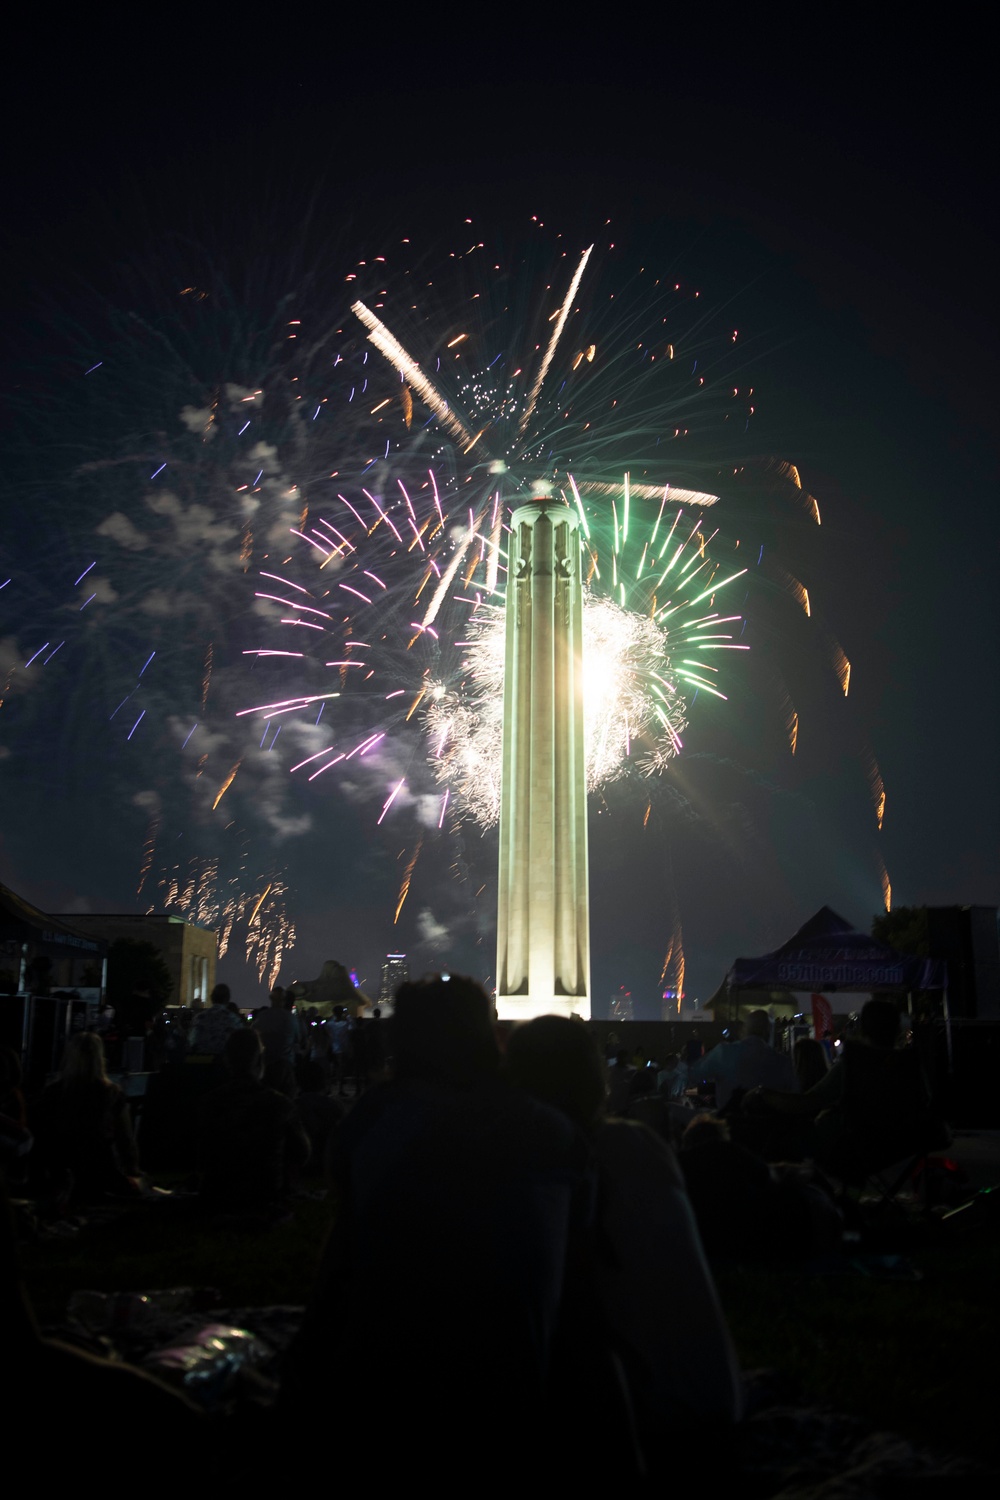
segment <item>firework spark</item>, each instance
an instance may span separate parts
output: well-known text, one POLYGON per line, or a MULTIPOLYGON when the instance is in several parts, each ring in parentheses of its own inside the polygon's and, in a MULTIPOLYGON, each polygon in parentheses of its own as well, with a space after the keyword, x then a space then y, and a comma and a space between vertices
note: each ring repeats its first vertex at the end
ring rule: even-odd
POLYGON ((271 985, 276 981, 284 958, 295 945, 295 927, 287 913, 288 886, 280 874, 247 879, 238 875, 222 878, 218 857, 205 859, 192 858, 184 866, 176 865, 162 872, 159 883, 163 909, 175 912, 187 921, 215 929, 219 936, 219 958, 224 957, 241 925, 246 925, 243 937, 246 959, 256 970, 259 979, 271 985))
MULTIPOLYGON (((300 543, 314 560, 321 576, 332 563, 338 574, 335 586, 261 589, 256 597, 282 608, 281 625, 335 642, 324 661, 341 675, 340 734, 294 763, 312 777, 351 760, 365 711, 379 706, 385 751, 411 722, 425 732, 425 758, 455 811, 489 827, 498 819, 507 519, 523 495, 555 493, 580 513, 586 597, 584 636, 588 787, 594 789, 627 775, 660 773, 681 748, 690 702, 699 692, 724 699, 717 652, 748 649, 736 639, 742 617, 718 610, 715 599, 748 571, 739 567, 724 573, 708 550, 718 532, 707 533, 700 515, 720 497, 689 485, 603 478, 591 438, 584 440, 580 464, 551 445, 593 428, 592 418, 573 423, 568 381, 577 377, 587 385, 603 369, 593 341, 575 358, 563 355, 566 331, 594 247, 580 255, 533 376, 494 359, 463 374, 459 399, 446 394, 439 356, 435 375, 364 301, 356 298, 351 308, 409 393, 402 415, 407 433, 414 424, 415 399, 423 403, 446 444, 429 468, 407 472, 407 449, 398 447, 384 478, 355 497, 341 492, 307 533, 293 532, 300 543), (359 637, 376 649, 356 656, 359 637)), ((306 691, 300 698, 276 698, 252 712, 297 715, 324 695, 306 691)), ((304 661, 308 652, 261 644, 250 652, 262 665, 286 655, 304 661)), ((384 787, 379 824, 399 802, 406 778, 397 776, 384 787)), ((464 330, 446 341, 448 357, 471 360, 470 337, 464 330)), ((389 401, 381 399, 370 408, 383 422, 389 401)), ((631 384, 610 400, 612 410, 632 393, 631 384)), ((593 393, 584 401, 584 412, 598 410, 593 393)))
MULTIPOLYGON (((49 533, 47 556, 65 559, 64 577, 4 567, 0 580, 12 637, 0 669, 13 734, 36 743, 44 699, 57 706, 66 757, 104 757, 109 734, 120 756, 110 767, 127 802, 139 774, 165 798, 162 827, 146 822, 139 890, 172 838, 196 834, 205 870, 231 819, 254 823, 254 837, 301 826, 301 792, 274 768, 367 802, 386 827, 415 817, 428 837, 453 839, 461 816, 492 823, 498 798, 497 723, 510 511, 535 492, 559 496, 582 516, 588 650, 588 783, 595 788, 668 771, 700 700, 730 692, 718 651, 745 650, 741 630, 764 594, 755 515, 738 490, 754 396, 732 379, 730 354, 686 287, 625 269, 604 245, 556 261, 563 270, 538 297, 540 263, 519 268, 478 244, 469 248, 470 299, 446 304, 416 291, 415 264, 352 269, 342 304, 289 307, 285 261, 279 283, 249 297, 176 279, 141 316, 112 310, 104 346, 79 361, 83 382, 64 473, 30 492, 49 533)), ((270 873, 242 865, 235 879, 244 905, 192 897, 187 909, 217 910, 226 945, 237 921, 281 930, 270 873)), ((784 588, 776 570, 769 580, 826 641, 821 593, 798 558, 784 588)), ((773 464, 782 512, 819 524, 819 509, 793 465, 773 464)), ((48 451, 51 421, 40 414, 25 452, 48 451)), ((851 667, 834 643, 834 669, 846 695, 851 667)), ((786 713, 792 752, 800 735, 797 710, 786 713)), ((870 777, 878 815, 885 790, 870 777)))

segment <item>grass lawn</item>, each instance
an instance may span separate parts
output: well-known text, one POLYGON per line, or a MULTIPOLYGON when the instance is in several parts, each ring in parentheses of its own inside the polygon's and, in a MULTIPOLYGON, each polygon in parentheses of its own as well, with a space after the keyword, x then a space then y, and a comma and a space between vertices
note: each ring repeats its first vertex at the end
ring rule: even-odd
POLYGON ((906 1257, 923 1273, 922 1281, 886 1282, 859 1275, 811 1276, 783 1269, 726 1267, 717 1271, 719 1290, 743 1368, 769 1366, 793 1376, 807 1396, 901 1434, 919 1445, 996 1457, 996 1351, 1000 1344, 1000 1292, 997 1275, 996 1229, 962 1241, 910 1249, 906 1257))
MULTIPOLYGON (((716 1270, 720 1293, 743 1368, 771 1367, 792 1377, 804 1396, 897 1432, 918 1444, 992 1457, 995 1453, 995 1357, 1000 1345, 1000 1290, 997 1277, 996 1224, 949 1243, 931 1240, 907 1248, 908 1259, 922 1272, 922 1281, 879 1281, 859 1274, 809 1275, 795 1269, 729 1265, 716 1270)), ((44 1239, 25 1249, 22 1259, 31 1298, 42 1323, 61 1322, 71 1292, 83 1288, 129 1291, 188 1285, 218 1288, 221 1306, 303 1303, 307 1299, 330 1220, 329 1201, 297 1199, 293 1221, 262 1232, 209 1227, 172 1202, 137 1207, 111 1222, 89 1226, 73 1239, 44 1239)))
POLYGON ((43 1324, 63 1321, 71 1292, 84 1288, 106 1291, 139 1291, 182 1286, 218 1288, 220 1306, 251 1306, 305 1303, 312 1285, 330 1221, 329 1200, 297 1199, 293 1221, 264 1230, 214 1227, 195 1216, 187 1205, 167 1201, 135 1207, 107 1223, 95 1223, 73 1238, 44 1239, 24 1249, 20 1258, 36 1315, 43 1324))

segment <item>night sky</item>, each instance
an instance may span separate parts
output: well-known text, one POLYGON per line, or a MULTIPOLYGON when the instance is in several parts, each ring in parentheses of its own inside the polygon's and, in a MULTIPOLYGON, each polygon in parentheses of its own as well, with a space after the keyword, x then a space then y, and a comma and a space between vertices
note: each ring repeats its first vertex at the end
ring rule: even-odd
MULTIPOLYGON (((331 20, 291 35, 259 33, 240 15, 230 28, 169 20, 170 36, 20 31, 7 63, 2 487, 0 685, 15 668, 0 716, 0 878, 48 911, 146 910, 166 866, 216 857, 257 892, 276 880, 299 939, 281 975, 310 978, 332 956, 375 984, 381 954, 401 946, 422 966, 492 974, 495 841, 469 828, 451 842, 427 838, 398 927, 391 925, 402 873, 421 830, 417 808, 375 827, 389 781, 289 789, 246 759, 213 818, 203 792, 229 772, 236 706, 260 701, 239 650, 210 620, 213 592, 235 597, 234 547, 206 484, 207 515, 140 545, 96 528, 114 513, 148 524, 147 489, 129 479, 136 462, 178 443, 200 324, 175 304, 187 281, 229 308, 230 350, 205 356, 190 389, 212 369, 235 385, 267 378, 267 320, 344 324, 347 271, 407 236, 423 267, 442 268, 465 223, 511 258, 526 255, 553 277, 591 241, 700 291, 710 329, 739 328, 738 381, 755 387, 744 457, 794 462, 824 521, 797 560, 814 615, 746 612, 750 654, 728 670, 729 703, 696 703, 686 744, 651 804, 635 789, 594 808, 591 836, 594 1011, 622 984, 650 1003, 674 927, 681 924, 688 993, 710 995, 734 956, 773 949, 825 902, 864 928, 880 906, 883 863, 897 904, 998 903, 995 274, 996 247, 985 36, 728 33, 723 42, 665 28, 567 40, 554 28, 501 38, 481 28, 459 39, 452 22, 392 32, 331 20), (97 599, 108 625, 43 671, 24 665, 77 608, 74 580, 103 546, 114 599, 97 599), (229 715, 200 780, 178 734, 210 638, 218 639, 212 702, 229 715), (151 620, 162 648, 136 699, 149 716, 129 741, 108 714, 121 673, 136 681, 151 620), (781 719, 779 678, 800 712, 799 747, 793 761, 781 719), (870 785, 874 763, 885 782, 885 826, 876 831, 870 785), (178 619, 171 642, 170 589, 207 601, 178 619), (838 692, 830 641, 852 662, 849 698, 838 692), (155 822, 143 895, 135 893, 155 822)), ((258 981, 240 958, 239 923, 223 971, 249 1003, 258 981)), ((697 464, 710 473, 714 428, 696 436, 697 464)), ((727 434, 717 465, 740 451, 727 434)))

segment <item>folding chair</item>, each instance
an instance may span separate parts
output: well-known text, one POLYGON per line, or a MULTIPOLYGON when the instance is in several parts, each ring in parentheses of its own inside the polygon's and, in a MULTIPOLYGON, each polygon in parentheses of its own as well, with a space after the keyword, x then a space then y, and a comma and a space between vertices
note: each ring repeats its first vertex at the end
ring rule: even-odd
POLYGON ((820 1116, 816 1123, 820 1144, 819 1162, 842 1182, 844 1198, 853 1193, 861 1197, 866 1193, 875 1198, 878 1213, 893 1207, 901 1209, 900 1194, 921 1168, 924 1212, 930 1207, 929 1157, 950 1145, 952 1133, 931 1097, 915 1047, 887 1050, 856 1042, 844 1049, 844 1098, 840 1107, 820 1116))

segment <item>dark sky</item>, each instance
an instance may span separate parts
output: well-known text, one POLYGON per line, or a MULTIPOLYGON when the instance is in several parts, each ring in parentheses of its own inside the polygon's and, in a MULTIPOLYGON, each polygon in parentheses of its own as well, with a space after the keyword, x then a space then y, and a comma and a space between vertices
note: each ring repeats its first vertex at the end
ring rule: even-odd
MULTIPOLYGON (((800 755, 790 768, 760 708, 770 657, 765 640, 726 713, 706 711, 672 773, 681 796, 659 808, 645 843, 627 805, 593 822, 594 999, 623 984, 651 998, 675 914, 682 920, 689 989, 706 996, 735 954, 772 948, 825 901, 864 926, 878 905, 877 859, 886 863, 896 904, 998 903, 996 511, 995 216, 986 34, 840 32, 729 30, 720 38, 631 19, 617 32, 577 35, 522 15, 514 36, 466 28, 459 17, 405 26, 324 20, 276 33, 236 15, 231 26, 165 16, 131 35, 117 27, 19 33, 6 66, 5 432, 16 457, 3 492, 6 573, 37 565, 40 592, 56 590, 54 562, 74 530, 72 515, 39 522, 39 493, 64 470, 65 369, 89 341, 97 348, 109 307, 134 305, 136 281, 168 274, 156 246, 188 237, 194 263, 271 264, 344 266, 400 228, 444 244, 462 215, 487 217, 514 244, 537 212, 580 249, 606 224, 649 262, 676 269, 747 336, 747 374, 759 396, 752 451, 793 460, 823 513, 822 544, 807 582, 854 669, 847 706, 822 686, 823 652, 790 651, 806 680, 800 755), (885 827, 874 834, 865 777, 868 753, 875 755, 887 790, 885 827), (24 426, 25 406, 52 418, 24 426)), ((31 718, 31 745, 0 709, 3 791, 0 878, 48 908, 132 909, 146 823, 59 703, 31 718)), ((322 802, 298 851, 280 850, 300 940, 290 967, 302 977, 336 956, 368 976, 400 933, 388 924, 399 878, 396 845, 372 839, 370 808, 322 802)), ((489 918, 469 903, 491 846, 470 832, 461 849, 462 880, 425 860, 426 880, 450 880, 448 898, 426 889, 411 902, 455 934, 455 953, 423 948, 420 958, 491 971, 489 918)), ((24 615, 0 617, 0 638, 28 642, 24 615)))

